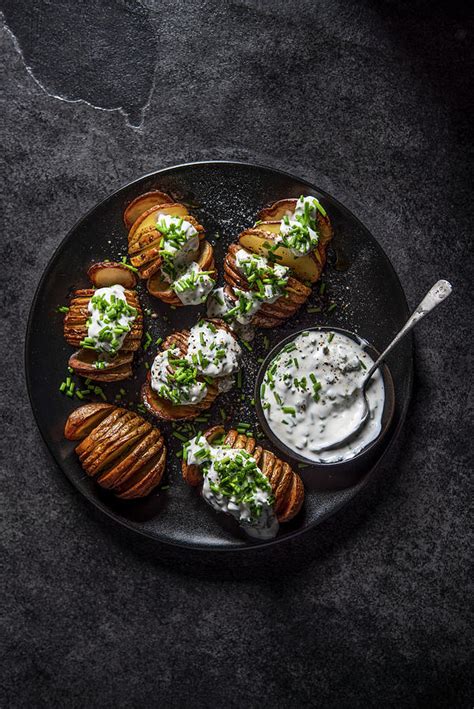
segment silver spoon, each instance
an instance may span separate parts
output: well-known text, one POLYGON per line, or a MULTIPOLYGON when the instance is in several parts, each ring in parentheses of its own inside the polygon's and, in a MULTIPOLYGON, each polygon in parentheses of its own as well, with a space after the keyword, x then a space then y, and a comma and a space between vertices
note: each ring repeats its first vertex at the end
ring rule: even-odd
POLYGON ((452 293, 452 285, 447 280, 439 280, 430 290, 415 310, 402 328, 368 371, 361 384, 359 391, 363 399, 363 411, 362 416, 355 429, 342 439, 319 449, 319 451, 324 451, 342 447, 357 435, 366 424, 370 414, 369 405, 367 399, 367 387, 370 380, 374 373, 392 350, 406 335, 414 326, 445 299, 452 293))

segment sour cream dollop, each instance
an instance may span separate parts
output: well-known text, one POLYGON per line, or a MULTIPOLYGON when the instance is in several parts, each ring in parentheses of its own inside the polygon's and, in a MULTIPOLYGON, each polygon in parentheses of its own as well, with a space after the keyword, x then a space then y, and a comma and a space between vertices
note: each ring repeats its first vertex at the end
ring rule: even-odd
POLYGON ((152 365, 150 385, 153 390, 161 397, 170 401, 176 405, 194 404, 203 400, 207 393, 207 387, 205 383, 197 379, 197 371, 188 362, 172 350, 168 349, 157 354, 152 365))
POLYGON ((369 420, 361 431, 348 443, 342 447, 324 451, 319 450, 345 437, 355 430, 362 417, 363 409, 360 387, 367 371, 373 365, 373 360, 364 349, 362 340, 359 344, 341 333, 322 331, 306 331, 287 344, 272 361, 266 371, 260 391, 260 397, 265 417, 271 430, 288 448, 314 462, 337 462, 353 458, 380 434, 384 404, 384 386, 382 376, 379 369, 373 376, 366 390, 370 413, 369 420))
POLYGON ((215 281, 207 273, 203 273, 200 269, 198 263, 192 262, 176 279, 171 286, 172 289, 184 305, 197 305, 205 302, 208 295, 215 285, 215 281))
POLYGON ((88 307, 89 317, 87 321, 87 336, 80 345, 96 350, 106 356, 101 361, 105 367, 107 363, 106 357, 115 355, 122 346, 125 338, 130 331, 133 323, 137 316, 137 310, 128 304, 123 286, 118 284, 97 289, 89 300, 88 307))
POLYGON ((203 474, 202 496, 216 511, 228 513, 234 517, 245 532, 251 537, 261 539, 271 539, 277 534, 279 526, 273 507, 273 497, 271 485, 258 467, 254 458, 244 450, 230 448, 220 445, 210 445, 200 433, 186 445, 186 463, 200 466, 203 474))
POLYGON ((187 265, 193 260, 197 253, 199 248, 199 241, 198 232, 192 224, 181 218, 160 213, 157 218, 156 225, 157 230, 163 234, 161 245, 164 266, 162 268, 163 277, 171 283, 174 279, 176 269, 187 265))
POLYGON ((235 337, 223 327, 218 327, 212 323, 203 320, 191 327, 186 357, 189 361, 194 363, 201 374, 215 378, 226 377, 235 373, 239 368, 242 351, 235 337))
POLYGON ((318 211, 325 216, 326 212, 316 197, 310 196, 302 196, 297 200, 294 212, 290 212, 285 215, 281 221, 280 232, 275 238, 276 243, 280 242, 289 249, 297 257, 303 256, 311 252, 317 247, 319 240, 319 235, 317 227, 317 215, 318 211))

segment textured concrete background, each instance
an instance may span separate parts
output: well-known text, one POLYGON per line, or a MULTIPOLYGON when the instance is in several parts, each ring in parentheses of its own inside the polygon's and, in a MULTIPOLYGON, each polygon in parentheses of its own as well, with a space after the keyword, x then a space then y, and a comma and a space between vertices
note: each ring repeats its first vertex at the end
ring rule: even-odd
POLYGON ((469 410, 467 313, 472 312, 470 143, 468 130, 473 28, 465 4, 421 2, 266 1, 106 0, 2 0, 5 24, 0 37, 7 72, 3 85, 3 154, 2 303, 1 490, 5 500, 1 539, 7 569, 2 573, 5 651, 2 706, 14 707, 401 707, 472 707, 468 670, 470 605, 469 592, 469 410), (416 378, 413 402, 401 444, 369 489, 337 517, 286 550, 287 560, 273 552, 244 563, 172 556, 164 550, 147 548, 99 517, 61 476, 44 450, 27 402, 22 367, 23 338, 30 302, 40 274, 63 235, 82 214, 119 185, 153 169, 185 161, 218 158, 260 161, 311 179, 346 203, 372 230, 396 266, 412 306, 438 276, 451 279, 456 290, 450 300, 417 331, 416 378))

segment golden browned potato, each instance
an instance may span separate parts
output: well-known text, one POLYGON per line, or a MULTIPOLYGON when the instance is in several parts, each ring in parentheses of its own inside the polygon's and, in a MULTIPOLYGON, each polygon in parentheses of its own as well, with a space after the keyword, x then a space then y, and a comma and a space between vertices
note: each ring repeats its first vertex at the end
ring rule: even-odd
POLYGON ((119 381, 132 377, 133 351, 119 351, 115 357, 107 361, 107 366, 102 369, 98 369, 95 365, 98 354, 95 350, 81 349, 71 355, 68 362, 68 366, 72 368, 77 375, 96 381, 108 382, 119 381))
POLYGON ((120 498, 131 499, 146 496, 160 483, 165 470, 166 460, 166 449, 161 432, 136 413, 107 404, 98 403, 81 406, 69 416, 65 426, 65 436, 70 440, 82 440, 76 448, 82 467, 88 475, 94 478, 99 485, 112 491, 120 498))
MULTIPOLYGON (((274 505, 274 510, 279 522, 284 523, 296 516, 304 503, 304 487, 300 476, 293 470, 289 464, 283 461, 271 452, 257 445, 255 439, 232 429, 226 433, 223 426, 215 426, 207 431, 204 435, 210 444, 215 440, 224 436, 222 443, 230 448, 243 449, 253 456, 259 468, 270 482, 275 500, 274 505)), ((196 486, 202 482, 202 475, 197 465, 188 465, 184 459, 182 465, 182 476, 189 485, 196 486)))
MULTIPOLYGON (((150 294, 158 298, 167 304, 179 307, 184 305, 174 291, 170 288, 170 284, 162 278, 160 271, 156 271, 147 281, 147 289, 150 294)), ((217 275, 213 252, 213 248, 209 242, 205 241, 200 241, 200 249, 196 261, 201 271, 212 271, 211 277, 216 279, 217 275)))
MULTIPOLYGON (((149 412, 158 418, 169 421, 178 420, 189 420, 195 418, 202 412, 209 409, 219 394, 219 389, 216 380, 212 380, 212 383, 207 383, 207 393, 203 400, 194 404, 175 405, 170 401, 158 396, 151 386, 151 374, 149 371, 146 381, 142 387, 141 394, 142 402, 149 412)), ((161 349, 164 351, 174 346, 177 348, 177 355, 183 358, 187 351, 189 332, 185 330, 176 332, 166 338, 162 344, 161 349)), ((225 328, 230 332, 232 332, 221 320, 211 320, 216 326, 225 328)))
POLYGON ((159 213, 182 218, 194 226, 198 233, 199 240, 204 238, 204 229, 193 216, 188 214, 187 207, 178 203, 169 203, 155 206, 142 213, 131 227, 128 237, 128 251, 132 265, 137 268, 140 278, 147 279, 160 269, 162 261, 160 253, 162 236, 156 227, 156 220, 159 213))
POLYGON ((132 270, 122 263, 112 262, 93 263, 87 273, 89 279, 96 288, 101 288, 116 285, 121 285, 126 289, 134 288, 137 284, 137 278, 135 274, 132 270))
POLYGON ((125 209, 123 217, 124 223, 126 228, 129 230, 141 214, 155 206, 173 202, 173 199, 165 193, 155 190, 143 194, 134 199, 125 209))
POLYGON ((271 252, 276 259, 276 262, 291 269, 295 276, 303 281, 314 283, 320 278, 324 264, 318 249, 304 256, 296 256, 287 248, 280 245, 275 249, 273 248, 275 244, 273 237, 274 231, 265 231, 265 224, 259 224, 258 226, 246 230, 240 234, 239 239, 241 246, 252 253, 259 254, 267 258, 271 252))
POLYGON ((69 440, 80 440, 86 437, 114 408, 113 404, 103 403, 91 403, 80 407, 71 413, 66 422, 64 433, 65 438, 69 440))
MULTIPOLYGON (((260 309, 253 315, 251 323, 257 327, 272 328, 281 324, 288 319, 292 317, 311 295, 311 289, 290 275, 285 288, 285 294, 272 303, 263 303, 260 309)), ((236 266, 236 255, 241 245, 237 244, 231 244, 228 250, 224 262, 224 278, 226 282, 232 289, 237 288, 244 291, 251 291, 251 287, 245 277, 236 266)), ((235 293, 231 290, 226 292, 232 300, 236 299, 235 293)))
MULTIPOLYGON (((94 294, 94 290, 92 289, 82 289, 75 291, 71 300, 69 309, 64 318, 64 336, 69 345, 80 348, 80 344, 87 335, 87 320, 90 315, 88 308, 89 300, 94 294)), ((137 293, 133 290, 125 289, 125 296, 128 304, 137 310, 137 316, 132 324, 131 330, 125 338, 122 346, 121 351, 135 351, 139 348, 143 332, 143 316, 137 293)))

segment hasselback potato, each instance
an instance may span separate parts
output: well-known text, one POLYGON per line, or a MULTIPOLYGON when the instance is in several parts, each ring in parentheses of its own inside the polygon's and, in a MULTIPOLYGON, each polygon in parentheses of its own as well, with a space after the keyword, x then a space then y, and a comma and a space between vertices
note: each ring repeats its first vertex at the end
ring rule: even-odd
POLYGON ((66 423, 64 434, 68 440, 82 440, 75 449, 85 472, 101 486, 111 490, 118 498, 131 499, 147 496, 161 481, 166 465, 166 447, 161 432, 150 423, 134 412, 108 404, 85 404, 71 413, 66 423))
MULTIPOLYGON (((203 434, 210 444, 217 439, 222 439, 222 445, 235 449, 243 449, 253 457, 261 471, 269 481, 273 492, 274 500, 274 511, 280 523, 284 523, 294 518, 301 508, 304 500, 304 487, 300 476, 294 472, 290 465, 283 461, 270 451, 265 449, 258 445, 255 439, 244 434, 239 434, 236 430, 232 429, 225 433, 225 429, 221 426, 215 426, 203 434)), ((204 479, 198 465, 189 465, 183 458, 182 467, 182 473, 185 480, 190 486, 199 486, 204 479)))

